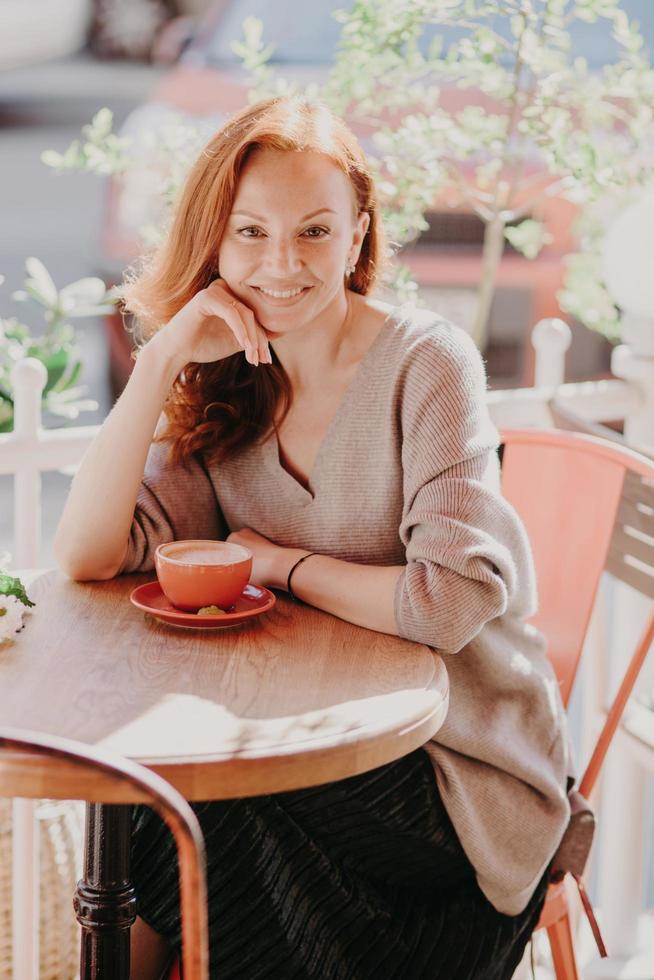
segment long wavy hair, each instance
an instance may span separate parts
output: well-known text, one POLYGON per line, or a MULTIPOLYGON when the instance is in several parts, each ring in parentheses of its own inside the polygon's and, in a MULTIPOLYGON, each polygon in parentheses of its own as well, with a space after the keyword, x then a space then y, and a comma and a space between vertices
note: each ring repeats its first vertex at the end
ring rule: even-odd
MULTIPOLYGON (((355 269, 344 281, 344 287, 361 294, 368 293, 376 280, 385 249, 372 177, 363 151, 349 128, 324 105, 294 97, 281 97, 261 101, 238 112, 210 140, 189 173, 166 238, 159 248, 128 274, 123 289, 124 309, 135 317, 135 329, 141 346, 198 292, 220 275, 217 258, 219 246, 232 208, 241 171, 254 149, 265 147, 288 151, 314 151, 326 155, 345 172, 352 184, 358 211, 369 213, 370 221, 355 269)), ((168 424, 156 440, 171 442, 171 458, 176 463, 184 463, 196 453, 204 453, 219 463, 233 457, 251 444, 263 442, 286 416, 292 404, 291 382, 271 347, 273 362, 264 372, 249 364, 241 351, 213 363, 188 363, 173 384, 163 410, 168 424)))

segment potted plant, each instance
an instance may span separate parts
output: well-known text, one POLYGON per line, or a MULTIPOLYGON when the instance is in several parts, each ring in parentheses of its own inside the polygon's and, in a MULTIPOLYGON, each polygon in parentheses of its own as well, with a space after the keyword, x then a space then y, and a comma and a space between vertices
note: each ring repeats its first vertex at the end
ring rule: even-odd
POLYGON ((117 298, 116 291, 107 290, 102 280, 92 277, 81 279, 58 289, 43 263, 33 257, 26 259, 26 276, 23 289, 13 293, 12 299, 23 302, 31 300, 41 307, 44 324, 44 330, 36 336, 31 328, 16 317, 0 318, 0 433, 13 430, 14 401, 11 378, 12 367, 25 357, 34 357, 43 363, 47 371, 47 381, 42 395, 44 411, 51 417, 51 422, 76 419, 81 411, 97 409, 97 402, 83 397, 86 389, 78 384, 82 369, 72 319, 103 314, 112 311, 117 298))

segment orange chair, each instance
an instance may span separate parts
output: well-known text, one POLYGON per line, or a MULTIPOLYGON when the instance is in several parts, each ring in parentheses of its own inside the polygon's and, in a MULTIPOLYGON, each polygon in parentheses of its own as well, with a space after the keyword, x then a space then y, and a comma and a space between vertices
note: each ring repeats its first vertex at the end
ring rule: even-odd
POLYGON ((183 797, 164 779, 144 767, 114 754, 65 739, 24 730, 1 728, 0 733, 0 796, 36 799, 81 799, 93 802, 140 802, 152 807, 166 822, 175 838, 179 857, 183 939, 182 957, 185 980, 208 980, 208 938, 204 841, 197 818, 183 797))
MULTIPOLYGON (((522 517, 530 538, 537 571, 540 603, 538 612, 530 621, 547 636, 550 656, 560 684, 564 705, 568 702, 602 572, 606 571, 654 598, 654 579, 630 564, 631 555, 654 568, 654 548, 629 535, 626 529, 635 527, 654 538, 654 464, 642 455, 601 438, 558 430, 503 430, 502 491, 522 517)), ((554 874, 538 928, 547 928, 557 980, 579 980, 575 956, 564 879, 565 872, 573 873, 601 951, 605 953, 581 879, 595 825, 590 808, 582 797, 591 793, 614 732, 654 636, 654 613, 637 647, 612 706, 577 793, 572 794, 576 809, 558 857, 564 866, 554 874)), ((180 974, 176 964, 167 980, 179 980, 180 974)))
MULTIPOLYGON (((654 570, 654 462, 632 450, 597 436, 555 430, 502 430, 502 493, 522 518, 531 542, 538 579, 539 610, 530 621, 547 636, 549 652, 559 682, 563 701, 567 707, 602 572, 606 571, 650 598, 654 598, 654 577, 642 569, 643 564, 654 570)), ((563 843, 538 928, 547 928, 557 980, 577 980, 580 976, 576 960, 564 879, 566 872, 573 873, 601 954, 606 955, 581 878, 592 839, 593 817, 583 798, 592 792, 610 744, 654 636, 654 611, 649 618, 610 708, 575 798, 579 812, 573 818, 563 843), (581 849, 573 847, 575 832, 581 839, 581 849), (572 849, 573 861, 565 865, 572 849)))

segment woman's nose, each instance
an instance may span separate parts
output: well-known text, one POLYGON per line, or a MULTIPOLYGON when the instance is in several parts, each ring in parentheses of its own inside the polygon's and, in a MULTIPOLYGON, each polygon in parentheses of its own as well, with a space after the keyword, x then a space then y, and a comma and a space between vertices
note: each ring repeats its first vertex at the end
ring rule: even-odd
POLYGON ((266 262, 270 269, 278 273, 287 274, 295 271, 301 268, 302 264, 300 256, 294 244, 282 241, 275 242, 270 240, 266 252, 266 262))

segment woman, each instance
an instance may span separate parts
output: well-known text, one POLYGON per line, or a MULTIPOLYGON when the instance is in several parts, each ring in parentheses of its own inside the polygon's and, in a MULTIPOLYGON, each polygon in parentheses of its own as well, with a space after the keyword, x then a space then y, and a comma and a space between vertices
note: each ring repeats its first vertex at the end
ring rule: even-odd
MULTIPOLYGON (((526 535, 514 511, 499 494, 496 432, 486 415, 484 363, 467 334, 432 314, 389 309, 369 299, 384 251, 374 189, 364 156, 347 127, 318 105, 282 97, 240 111, 210 142, 191 171, 165 244, 127 290, 127 303, 151 337, 141 350, 127 387, 93 443, 73 483, 57 534, 56 552, 63 569, 76 579, 99 579, 152 567, 156 544, 176 538, 226 538, 252 549, 254 583, 287 589, 304 601, 358 625, 431 645, 445 654, 451 685, 450 714, 435 740, 395 764, 325 787, 253 799, 195 804, 207 841, 212 974, 224 978, 403 978, 504 980, 512 975, 543 906, 549 864, 568 820, 565 719, 541 634, 524 623, 537 604, 533 568, 526 535)), ((180 939, 174 849, 168 833, 150 810, 135 810, 132 865, 140 914, 133 931, 133 977, 158 978, 180 939)))

